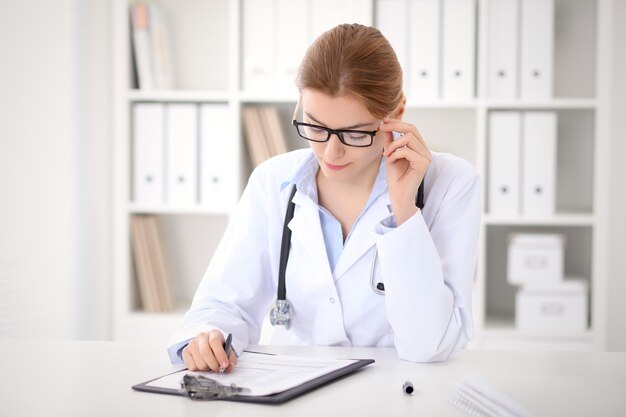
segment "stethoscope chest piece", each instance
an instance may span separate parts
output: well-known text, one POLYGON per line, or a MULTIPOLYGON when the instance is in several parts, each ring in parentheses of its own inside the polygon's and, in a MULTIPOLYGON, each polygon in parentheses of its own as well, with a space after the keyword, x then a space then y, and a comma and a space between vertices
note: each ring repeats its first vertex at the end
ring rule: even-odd
POLYGON ((277 299, 275 305, 270 312, 270 322, 272 326, 281 325, 285 326, 285 329, 289 330, 291 324, 292 314, 291 307, 289 301, 285 299, 277 299))

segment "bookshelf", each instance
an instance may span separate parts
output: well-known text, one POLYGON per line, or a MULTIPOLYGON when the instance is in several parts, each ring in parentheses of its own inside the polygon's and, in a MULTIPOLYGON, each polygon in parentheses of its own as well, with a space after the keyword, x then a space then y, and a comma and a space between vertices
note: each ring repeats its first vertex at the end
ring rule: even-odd
MULTIPOLYGON (((439 100, 423 101, 408 97, 405 119, 416 125, 433 150, 451 152, 468 160, 476 167, 483 180, 483 214, 473 300, 476 331, 469 348, 590 350, 605 348, 606 330, 606 211, 607 111, 607 77, 603 77, 609 62, 609 52, 602 45, 609 35, 602 24, 610 19, 611 0, 555 0, 554 98, 539 100, 498 100, 487 97, 487 0, 476 0, 476 19, 475 96, 467 100, 439 100), (487 206, 488 162, 488 120, 490 112, 500 110, 551 110, 558 114, 558 148, 556 214, 547 217, 499 216, 489 213, 487 206), (565 250, 565 273, 584 276, 590 283, 589 329, 573 333, 518 331, 513 323, 514 288, 505 281, 505 239, 509 233, 534 231, 566 234, 569 243, 565 250)), ((297 97, 296 89, 246 90, 244 81, 243 32, 246 1, 162 0, 158 2, 169 19, 174 49, 175 89, 144 91, 134 88, 130 50, 127 0, 113 0, 113 38, 115 178, 114 338, 123 340, 152 339, 164 345, 187 308, 229 220, 229 210, 217 210, 199 205, 175 207, 157 204, 143 205, 131 201, 131 109, 135 103, 221 103, 229 106, 229 144, 237 148, 238 160, 236 183, 240 194, 251 169, 243 134, 242 110, 245 106, 272 105, 277 108, 290 150, 306 146, 292 130, 290 119, 297 97), (157 214, 161 221, 170 260, 176 309, 170 313, 146 313, 140 308, 133 273, 128 220, 135 214, 157 214)), ((362 16, 376 22, 376 1, 353 0, 353 5, 369 8, 362 16)), ((312 0, 301 0, 290 4, 310 10, 312 0)))

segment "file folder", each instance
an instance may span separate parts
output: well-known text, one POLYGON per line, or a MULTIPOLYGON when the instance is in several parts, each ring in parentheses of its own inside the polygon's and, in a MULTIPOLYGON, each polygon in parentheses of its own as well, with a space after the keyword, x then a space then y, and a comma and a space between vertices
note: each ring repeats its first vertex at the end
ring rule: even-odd
POLYGON ((520 137, 521 117, 519 112, 502 111, 489 113, 489 201, 488 208, 490 214, 500 216, 518 216, 520 209, 520 159, 521 141, 520 137))
POLYGON ((408 49, 408 38, 409 34, 407 24, 408 0, 380 0, 376 2, 377 12, 377 27, 389 42, 394 50, 403 71, 403 83, 405 91, 409 91, 411 82, 409 63, 410 52, 408 49))
POLYGON ((552 216, 555 212, 557 145, 557 118, 555 112, 526 112, 523 116, 522 136, 523 150, 523 173, 522 214, 528 216, 552 216))
MULTIPOLYGON (((245 395, 237 395, 219 399, 230 401, 272 404, 281 404, 298 396, 352 373, 365 366, 375 362, 373 359, 355 359, 353 360, 346 360, 344 365, 329 372, 322 373, 312 379, 307 378, 305 382, 300 383, 294 386, 290 383, 290 388, 272 394, 259 396, 245 395)), ((170 384, 155 384, 155 381, 165 378, 177 380, 182 379, 188 369, 184 369, 132 386, 132 389, 138 391, 181 396, 185 395, 181 389, 162 386, 170 384)), ((264 353, 244 351, 240 360, 241 364, 244 360, 244 355, 259 355, 280 358, 281 355, 276 355, 264 353)), ((222 377, 213 373, 207 373, 208 377, 214 376, 216 380, 222 377)), ((245 389, 245 381, 236 385, 245 389)), ((276 379, 276 375, 268 375, 272 379, 276 379)), ((277 368, 276 372, 282 372, 283 370, 277 368)), ((237 371, 236 367, 233 372, 233 376, 237 371)))
POLYGON ((468 100, 474 96, 474 85, 475 71, 474 67, 475 49, 475 0, 443 0, 443 28, 442 37, 443 41, 442 50, 442 95, 445 100, 468 100))
POLYGON ((164 195, 164 105, 157 103, 138 103, 133 106, 133 199, 136 204, 163 204, 164 195))
POLYGON ((236 139, 225 122, 230 118, 227 104, 202 104, 200 110, 200 200, 203 207, 209 207, 217 211, 226 211, 232 208, 236 203, 238 190, 237 182, 239 165, 237 159, 239 144, 233 143, 236 139))
POLYGON ((553 94, 553 71, 554 15, 554 0, 521 0, 521 61, 520 84, 520 96, 525 99, 542 99, 551 98, 553 94))
POLYGON ((409 4, 409 58, 409 65, 405 72, 405 78, 408 78, 408 84, 404 89, 413 100, 420 101, 430 101, 439 99, 440 71, 439 65, 440 35, 440 0, 411 0, 409 4))
POLYGON ((166 200, 169 204, 181 206, 189 206, 197 203, 197 144, 198 140, 197 129, 197 104, 175 103, 167 105, 166 139, 167 161, 167 177, 166 200))
POLYGON ((489 30, 488 41, 488 96, 492 98, 505 99, 513 99, 517 97, 518 71, 518 51, 519 15, 518 11, 519 5, 519 0, 491 0, 488 4, 488 26, 489 30))
POLYGON ((310 2, 312 7, 312 23, 311 42, 324 32, 340 24, 349 23, 359 23, 366 26, 373 26, 373 9, 371 0, 316 0, 310 2))
POLYGON ((280 92, 297 96, 297 91, 295 85, 295 81, 298 69, 309 44, 309 28, 307 24, 294 24, 304 20, 304 16, 310 16, 308 8, 309 3, 308 0, 275 0, 276 14, 276 25, 277 29, 276 46, 276 89, 280 92))
POLYGON ((274 9, 274 0, 244 0, 242 6, 243 22, 242 26, 243 32, 243 86, 246 91, 257 91, 262 90, 271 91, 274 84, 274 63, 275 45, 274 32, 275 28, 274 9))

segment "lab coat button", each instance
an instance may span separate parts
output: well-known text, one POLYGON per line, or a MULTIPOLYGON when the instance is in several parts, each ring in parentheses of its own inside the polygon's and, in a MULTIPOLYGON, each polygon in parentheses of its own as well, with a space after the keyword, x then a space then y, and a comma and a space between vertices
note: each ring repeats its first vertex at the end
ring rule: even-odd
POLYGON ((334 304, 335 301, 333 297, 330 297, 329 302, 334 304))

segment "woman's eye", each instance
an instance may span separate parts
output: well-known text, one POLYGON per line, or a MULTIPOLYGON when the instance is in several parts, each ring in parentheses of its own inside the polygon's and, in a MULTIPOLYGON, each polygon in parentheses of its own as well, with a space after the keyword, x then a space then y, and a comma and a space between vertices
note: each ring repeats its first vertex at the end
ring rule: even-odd
POLYGON ((351 134, 347 137, 349 137, 349 139, 358 141, 359 140, 363 140, 367 138, 368 136, 369 135, 361 134, 351 134))

